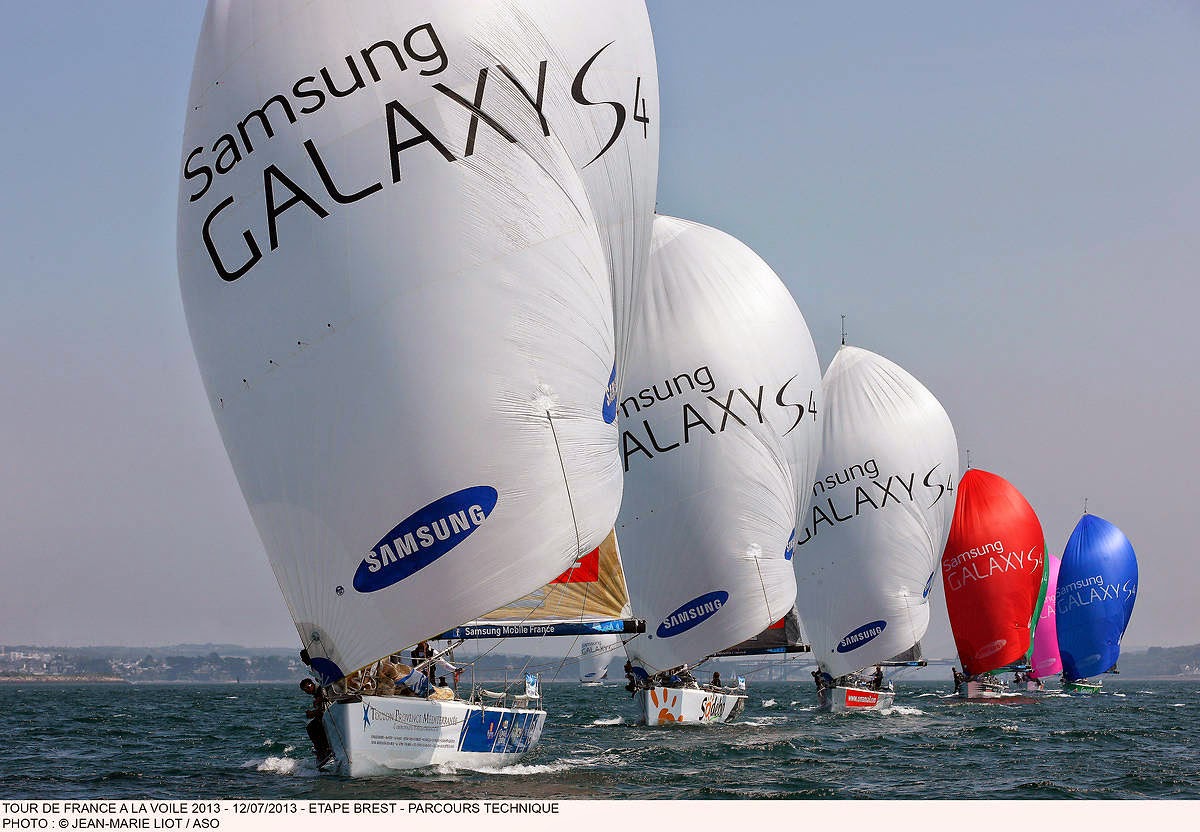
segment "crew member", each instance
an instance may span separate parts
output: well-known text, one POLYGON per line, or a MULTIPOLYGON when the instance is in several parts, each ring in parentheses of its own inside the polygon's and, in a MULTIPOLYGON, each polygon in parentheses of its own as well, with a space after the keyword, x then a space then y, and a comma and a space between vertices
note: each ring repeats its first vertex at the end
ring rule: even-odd
POLYGON ((321 689, 312 678, 306 678, 300 682, 300 689, 313 697, 312 707, 306 711, 307 722, 306 731, 312 743, 317 762, 318 768, 322 768, 334 759, 334 754, 323 724, 322 716, 327 704, 321 689))

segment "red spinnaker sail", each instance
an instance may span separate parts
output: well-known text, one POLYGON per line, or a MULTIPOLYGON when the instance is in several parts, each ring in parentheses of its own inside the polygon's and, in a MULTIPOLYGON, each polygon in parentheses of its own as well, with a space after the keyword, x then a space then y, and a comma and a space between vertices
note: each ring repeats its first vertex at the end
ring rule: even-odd
POLYGON ((949 617, 959 656, 968 674, 980 674, 1024 660, 1031 644, 1030 624, 1038 599, 1044 566, 1044 535, 1038 518, 1025 498, 1003 477, 973 468, 961 478, 950 532, 941 563, 949 617))

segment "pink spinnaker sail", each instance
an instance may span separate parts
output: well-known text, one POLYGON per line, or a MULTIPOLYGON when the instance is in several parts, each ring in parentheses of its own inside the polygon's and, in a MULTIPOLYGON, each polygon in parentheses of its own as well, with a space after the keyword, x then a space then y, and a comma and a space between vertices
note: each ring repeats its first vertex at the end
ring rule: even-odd
POLYGON ((1058 675, 1063 670, 1058 647, 1055 598, 1061 559, 1053 555, 1047 555, 1047 566, 1049 574, 1045 595, 1045 599, 1034 634, 1030 676, 1034 678, 1047 678, 1058 675))

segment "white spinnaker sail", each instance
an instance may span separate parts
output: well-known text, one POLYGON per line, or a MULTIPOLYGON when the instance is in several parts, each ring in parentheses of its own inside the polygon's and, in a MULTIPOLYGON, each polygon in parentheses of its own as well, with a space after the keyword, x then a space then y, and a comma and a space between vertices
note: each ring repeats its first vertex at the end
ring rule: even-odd
POLYGON ((618 659, 622 646, 622 640, 618 635, 600 635, 582 636, 579 640, 580 655, 579 660, 579 677, 581 682, 597 682, 607 677, 607 672, 610 664, 618 659))
POLYGON ((791 295, 771 269, 745 245, 716 229, 669 217, 658 217, 638 314, 633 319, 625 388, 618 407, 625 475, 625 495, 617 528, 634 614, 646 620, 646 632, 625 645, 633 662, 652 672, 695 661, 751 637, 782 618, 793 605, 796 589, 789 559, 798 493, 808 493, 819 448, 820 368, 805 322, 791 295))
POLYGON ((818 664, 835 678, 891 658, 918 643, 929 623, 928 595, 934 585, 954 510, 958 473, 958 448, 951 421, 938 401, 919 381, 894 363, 860 347, 841 347, 824 376, 825 407, 824 440, 811 509, 798 533, 794 562, 797 575, 797 605, 803 612, 806 633, 818 664))
POLYGON ((361 2, 348 5, 281 1, 209 4, 196 56, 184 138, 178 228, 180 283, 197 360, 223 440, 303 643, 327 679, 498 607, 544 584, 603 541, 613 527, 622 490, 613 397, 612 277, 605 251, 625 208, 605 205, 580 170, 607 146, 588 178, 609 164, 625 170, 632 160, 617 157, 642 135, 643 125, 627 118, 613 143, 614 108, 581 103, 571 94, 577 81, 594 102, 622 78, 631 104, 636 80, 654 70, 621 62, 653 51, 644 9, 636 5, 567 14, 552 3, 361 2))

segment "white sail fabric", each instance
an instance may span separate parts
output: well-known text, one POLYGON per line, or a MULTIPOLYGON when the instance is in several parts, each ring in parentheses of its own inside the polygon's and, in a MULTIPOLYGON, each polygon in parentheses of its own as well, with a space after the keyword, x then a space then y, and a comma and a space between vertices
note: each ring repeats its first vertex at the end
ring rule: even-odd
POLYGON ((808 330, 796 303, 773 271, 743 243, 713 228, 669 217, 657 217, 644 289, 632 325, 625 386, 618 407, 626 491, 617 528, 634 614, 646 620, 646 632, 625 645, 633 663, 651 673, 695 661, 754 636, 790 611, 796 594, 790 559, 798 493, 809 492, 818 453, 820 400, 819 364, 808 330))
POLYGON ((580 637, 579 644, 580 653, 579 660, 579 678, 581 682, 598 682, 608 677, 609 664, 617 659, 622 647, 622 639, 616 635, 606 634, 580 637))
POLYGON ((630 111, 638 81, 648 101, 656 98, 652 48, 644 7, 630 3, 587 10, 546 2, 322 4, 288 0, 240 3, 217 0, 209 5, 196 56, 183 147, 177 242, 181 288, 198 363, 227 451, 314 669, 328 679, 482 614, 543 585, 604 540, 614 523, 622 491, 612 386, 615 360, 610 252, 637 247, 626 204, 609 204, 592 182, 610 167, 644 180, 654 156, 640 120, 616 118, 615 88, 630 111))
POLYGON ((954 512, 958 470, 958 448, 951 421, 938 401, 920 382, 893 362, 858 347, 841 347, 823 379, 826 406, 823 447, 810 511, 798 533, 795 560, 798 600, 813 653, 822 669, 837 677, 895 657, 916 644, 929 626, 929 598, 954 512))

